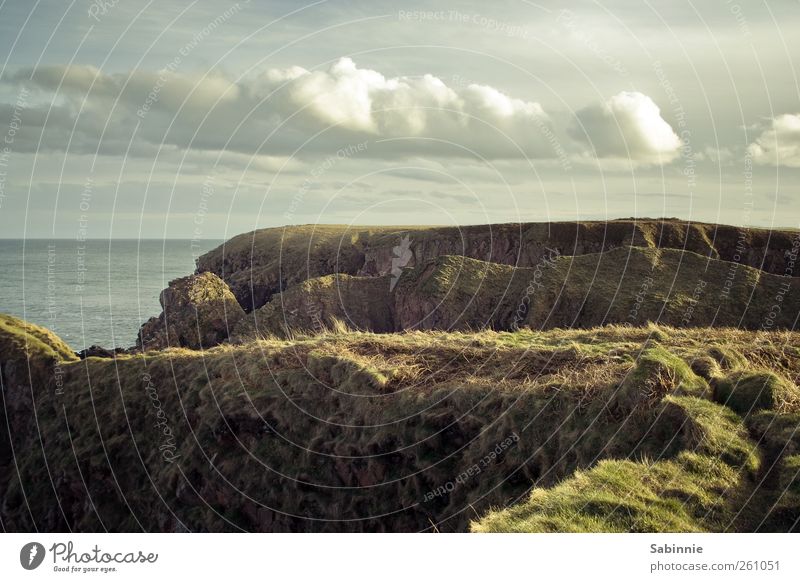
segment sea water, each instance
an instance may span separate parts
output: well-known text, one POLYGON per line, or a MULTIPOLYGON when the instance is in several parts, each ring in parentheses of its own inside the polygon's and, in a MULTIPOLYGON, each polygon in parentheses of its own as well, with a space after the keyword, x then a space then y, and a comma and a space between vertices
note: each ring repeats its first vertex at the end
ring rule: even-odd
POLYGON ((171 240, 90 240, 83 242, 72 240, 38 240, 0 240, 0 311, 49 328, 56 333, 77 351, 95 344, 109 348, 133 346, 140 325, 150 317, 160 314, 159 293, 174 279, 194 272, 196 256, 219 245, 223 241, 171 240))

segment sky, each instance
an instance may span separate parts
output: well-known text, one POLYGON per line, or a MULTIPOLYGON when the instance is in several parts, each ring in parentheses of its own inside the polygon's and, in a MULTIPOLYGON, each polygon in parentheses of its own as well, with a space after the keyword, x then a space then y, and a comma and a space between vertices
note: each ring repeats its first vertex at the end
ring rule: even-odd
POLYGON ((661 217, 764 227, 800 227, 800 84, 796 62, 800 56, 800 3, 794 0, 752 1, 621 0, 601 2, 510 1, 476 2, 291 1, 0 0, 0 238, 225 238, 257 228, 297 224, 456 224, 661 217))

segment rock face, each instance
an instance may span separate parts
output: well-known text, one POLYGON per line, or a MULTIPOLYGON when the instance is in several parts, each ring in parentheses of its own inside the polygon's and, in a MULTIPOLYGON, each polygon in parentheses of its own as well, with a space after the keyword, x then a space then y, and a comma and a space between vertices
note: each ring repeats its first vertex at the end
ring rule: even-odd
POLYGON ((643 325, 651 321, 677 327, 736 327, 746 329, 793 329, 800 306, 800 279, 763 273, 757 269, 678 250, 630 246, 601 253, 568 257, 553 253, 534 268, 514 267, 460 256, 444 255, 413 268, 404 269, 393 286, 392 275, 373 277, 331 275, 305 281, 276 296, 263 307, 245 317, 232 334, 238 340, 267 335, 287 336, 286 330, 317 331, 328 328, 338 319, 352 328, 375 332, 392 332, 408 330, 461 330, 490 329, 506 331, 525 327, 534 329, 565 328, 585 328, 609 324, 643 325))
POLYGON ((360 227, 317 225, 264 229, 240 235, 198 258, 196 275, 173 281, 160 297, 164 312, 143 325, 136 348, 159 349, 170 346, 194 348, 209 347, 231 338, 240 341, 266 335, 292 335, 290 330, 319 331, 344 322, 348 327, 379 332, 408 330, 537 327, 587 327, 609 323, 641 324, 650 320, 672 325, 724 325, 749 328, 791 327, 791 312, 762 313, 762 303, 780 301, 799 280, 795 268, 800 242, 798 232, 754 229, 671 220, 625 219, 612 221, 510 224, 453 227, 360 227), (714 276, 701 276, 711 267, 714 276))
POLYGON ((97 345, 93 345, 76 353, 80 359, 85 359, 89 357, 109 358, 113 358, 120 354, 126 353, 124 348, 115 348, 114 350, 110 350, 97 345))
POLYGON ((172 281, 167 289, 161 292, 160 301, 163 312, 157 317, 153 317, 142 326, 137 341, 137 347, 145 350, 158 349, 169 347, 185 347, 193 349, 207 348, 217 345, 228 338, 229 332, 240 320, 244 316, 244 312, 226 283, 212 273, 201 273, 172 281))
POLYGON ((511 224, 456 227, 357 227, 317 225, 264 229, 237 236, 198 259, 197 272, 213 272, 228 283, 240 304, 248 313, 265 305, 272 296, 305 280, 336 273, 358 276, 384 276, 400 268, 414 267, 445 255, 456 255, 510 266, 534 268, 554 252, 564 256, 582 256, 630 246, 679 250, 755 268, 770 274, 784 275, 793 265, 799 246, 796 232, 746 228, 671 220, 627 219, 614 221, 511 224), (408 255, 403 251, 402 242, 408 240, 408 255))
POLYGON ((367 229, 363 232, 346 232, 347 228, 335 226, 308 227, 267 229, 237 236, 199 258, 197 272, 212 272, 227 282, 242 307, 249 312, 262 306, 275 294, 305 280, 335 273, 341 273, 355 275, 364 264, 364 238, 369 238, 374 231, 367 229))
POLYGON ((244 341, 266 335, 287 336, 290 330, 314 333, 329 329, 338 321, 350 328, 374 331, 380 333, 396 331, 389 277, 360 277, 338 274, 308 280, 292 287, 287 291, 276 296, 263 307, 243 317, 231 333, 231 339, 244 341))

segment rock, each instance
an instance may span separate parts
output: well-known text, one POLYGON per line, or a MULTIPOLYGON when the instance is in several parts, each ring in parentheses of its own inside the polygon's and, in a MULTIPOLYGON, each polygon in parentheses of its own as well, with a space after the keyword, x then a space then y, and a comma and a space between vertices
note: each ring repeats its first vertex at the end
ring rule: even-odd
POLYGON ((206 272, 177 279, 171 282, 168 288, 161 292, 160 301, 163 311, 158 317, 153 317, 142 326, 137 341, 137 347, 144 350, 161 349, 168 347, 184 347, 194 349, 208 348, 220 344, 228 338, 230 329, 234 327, 245 314, 227 284, 214 274, 206 272))
POLYGON ((125 352, 124 348, 116 348, 112 350, 95 345, 89 347, 76 353, 80 359, 85 359, 88 357, 113 358, 117 355, 125 352))
POLYGON ((308 333, 317 333, 336 328, 339 321, 350 329, 380 333, 395 332, 392 300, 389 277, 358 277, 336 274, 305 281, 276 296, 263 307, 244 317, 231 333, 231 342, 242 342, 269 335, 284 337, 287 330, 308 333))

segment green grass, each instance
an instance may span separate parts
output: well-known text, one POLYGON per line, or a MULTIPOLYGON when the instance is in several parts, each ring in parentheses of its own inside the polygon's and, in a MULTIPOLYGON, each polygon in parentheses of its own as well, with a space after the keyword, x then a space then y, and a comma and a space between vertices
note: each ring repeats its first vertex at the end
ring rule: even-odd
POLYGON ((800 410, 800 392, 794 384, 769 371, 756 371, 740 370, 729 375, 717 382, 715 396, 717 400, 743 415, 763 410, 774 410, 780 412, 791 412, 800 410))
MULTIPOLYGON (((436 528, 440 531, 495 531, 749 531, 763 521, 778 532, 793 528, 794 497, 779 498, 778 489, 798 451, 792 432, 800 420, 796 414, 771 408, 741 418, 731 408, 712 401, 707 387, 724 376, 697 376, 690 364, 719 350, 736 351, 739 369, 768 370, 792 384, 800 367, 799 334, 788 332, 754 333, 731 329, 607 326, 588 330, 366 333, 332 320, 333 325, 284 338, 275 337, 200 351, 177 349, 78 361, 57 343, 30 356, 46 373, 52 353, 63 352, 64 390, 57 395, 50 374, 31 385, 14 381, 12 431, 19 470, 0 470, 3 525, 13 531, 52 530, 98 531, 169 530, 182 527, 202 531, 415 531, 436 528), (512 435, 519 437, 480 471, 443 496, 425 497, 485 458, 512 435), (175 443, 176 463, 166 461, 148 381, 152 383, 175 443), (748 508, 747 519, 734 519, 733 504, 752 495, 763 503, 748 508), (774 464, 784 472, 772 474, 759 486, 761 474, 774 464), (635 404, 632 409, 612 406, 621 396, 635 404), (86 511, 90 495, 99 512, 86 511), (535 503, 524 499, 533 485, 535 503)), ((5 387, 10 357, 26 359, 19 324, 0 336, 11 347, 0 355, 5 387)), ((49 338, 45 330, 33 330, 34 337, 49 338)))
POLYGON ((47 357, 67 361, 78 359, 75 352, 62 340, 55 334, 44 328, 5 314, 0 314, 0 353, 10 355, 16 351, 23 350, 31 357, 47 357))
POLYGON ((615 404, 629 412, 638 406, 647 405, 660 401, 669 394, 686 395, 702 397, 709 394, 710 389, 706 381, 694 373, 686 362, 660 345, 645 349, 638 358, 634 367, 625 379, 616 395, 615 404))
POLYGON ((604 460, 590 470, 577 472, 570 478, 550 489, 534 489, 528 500, 509 509, 493 512, 472 524, 473 532, 689 532, 720 531, 730 526, 738 508, 732 501, 757 469, 760 462, 755 444, 749 441, 741 421, 729 409, 692 397, 668 397, 666 403, 681 410, 690 426, 691 439, 686 450, 682 451, 674 459, 651 462, 639 461, 604 460))

